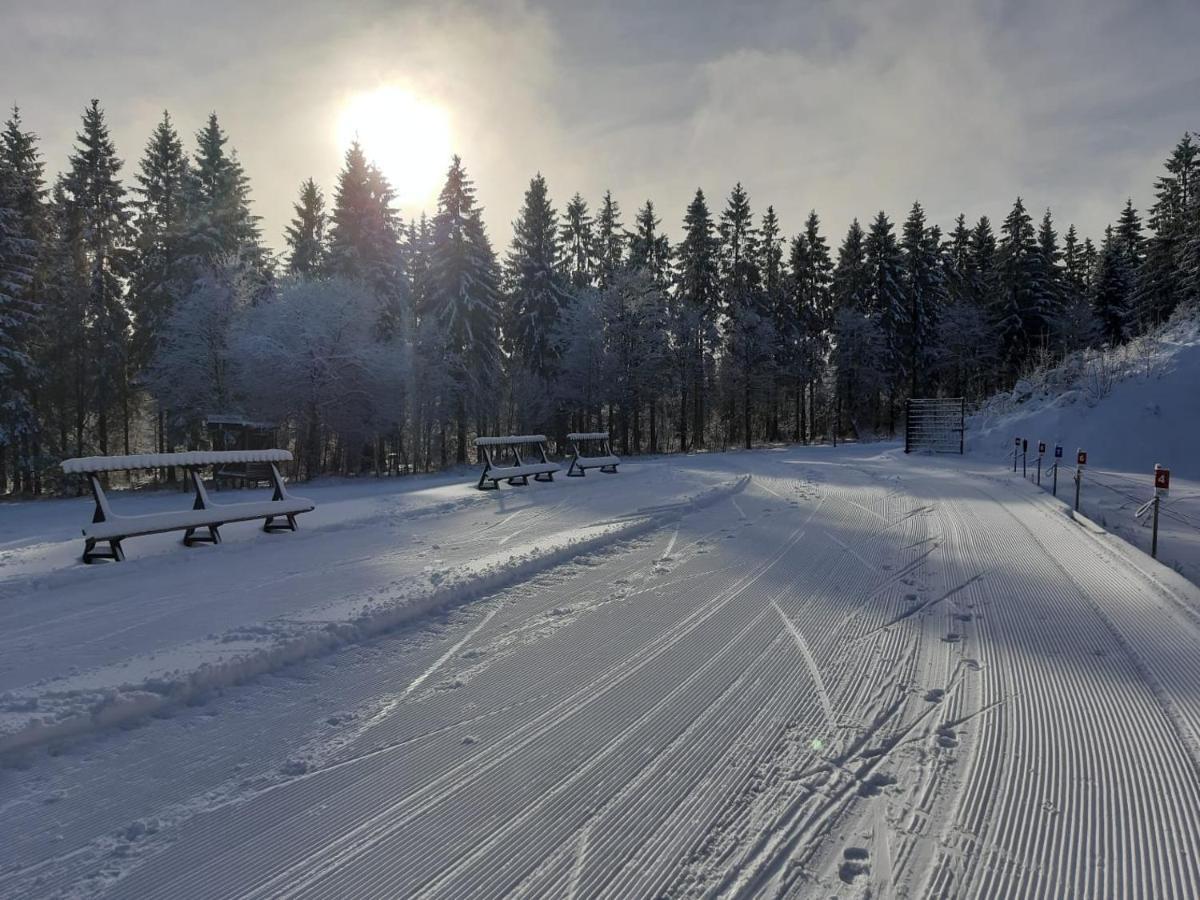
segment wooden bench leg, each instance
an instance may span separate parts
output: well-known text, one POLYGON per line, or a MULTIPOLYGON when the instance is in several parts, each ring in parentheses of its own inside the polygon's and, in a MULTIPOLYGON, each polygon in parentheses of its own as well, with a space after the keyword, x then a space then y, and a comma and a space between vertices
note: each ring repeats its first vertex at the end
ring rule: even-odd
POLYGON ((600 469, 601 473, 610 474, 617 474, 617 470, 616 466, 605 466, 600 469))
POLYGON ((281 531, 297 531, 297 526, 294 514, 287 514, 282 517, 287 521, 283 524, 276 524, 275 520, 281 517, 275 516, 268 516, 264 522, 263 531, 269 533, 281 531))
POLYGON ((202 526, 207 528, 208 532, 208 536, 196 536, 197 527, 189 527, 185 532, 183 543, 189 547, 196 543, 207 543, 218 544, 221 542, 218 525, 202 526))
POLYGON ((82 560, 86 564, 92 564, 95 560, 104 559, 109 559, 115 562, 126 560, 120 539, 108 540, 109 552, 97 552, 94 548, 98 540, 88 538, 85 542, 85 549, 82 560))
POLYGON ((567 473, 568 477, 585 477, 585 471, 582 467, 577 465, 577 459, 572 458, 570 466, 567 473))
POLYGON ((486 469, 481 475, 480 479, 477 485, 478 489, 483 490, 493 490, 498 489, 499 485, 497 479, 488 479, 487 473, 486 469), (492 481, 490 485, 485 483, 488 480, 492 481))
POLYGON ((552 482, 554 473, 550 472, 540 473, 534 476, 535 481, 548 482, 552 482))

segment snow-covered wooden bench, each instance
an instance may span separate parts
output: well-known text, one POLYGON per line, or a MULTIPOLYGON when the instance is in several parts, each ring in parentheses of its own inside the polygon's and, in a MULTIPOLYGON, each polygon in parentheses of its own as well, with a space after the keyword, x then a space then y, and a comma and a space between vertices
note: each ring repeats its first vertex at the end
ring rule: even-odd
POLYGON ((124 560, 121 541, 131 537, 180 530, 185 532, 183 542, 188 546, 198 542, 220 543, 219 526, 232 522, 264 519, 263 531, 296 530, 295 515, 315 509, 311 501, 288 493, 275 463, 292 460, 291 453, 284 450, 191 452, 78 458, 64 461, 61 466, 65 473, 83 475, 88 479, 96 505, 93 521, 81 530, 85 538, 84 563, 90 563, 97 559, 124 560), (103 472, 172 467, 181 467, 190 474, 196 498, 191 510, 135 515, 114 514, 98 476, 103 472), (219 505, 209 499, 200 470, 207 466, 222 466, 230 463, 265 464, 270 467, 270 478, 274 491, 272 500, 219 505), (97 542, 108 542, 109 552, 96 552, 97 542), (208 536, 196 536, 198 529, 205 529, 208 536))
POLYGON ((567 475, 574 477, 583 477, 587 468, 597 468, 605 474, 616 474, 620 459, 612 453, 609 432, 592 432, 590 433, 569 433, 567 437, 571 444, 570 452, 572 456, 567 475))
POLYGON ((475 440, 475 445, 484 459, 484 468, 477 486, 481 490, 498 489, 500 480, 507 480, 510 485, 527 485, 529 476, 533 476, 535 481, 553 481, 553 473, 559 471, 560 466, 548 460, 546 450, 546 437, 542 435, 520 435, 516 436, 480 437, 475 440), (534 448, 539 460, 528 464, 522 459, 522 447, 534 448))

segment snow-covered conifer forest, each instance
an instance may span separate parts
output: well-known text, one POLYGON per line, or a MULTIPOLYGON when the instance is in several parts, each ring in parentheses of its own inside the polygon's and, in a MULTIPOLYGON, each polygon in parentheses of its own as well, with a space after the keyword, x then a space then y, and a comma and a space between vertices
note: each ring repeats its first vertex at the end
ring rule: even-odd
POLYGON ((802 222, 780 222, 769 197, 750 197, 741 185, 699 188, 685 210, 664 210, 650 198, 583 197, 534 173, 511 233, 487 234, 466 159, 449 159, 437 208, 405 222, 397 215, 388 179, 356 143, 348 149, 335 184, 299 184, 293 220, 273 253, 253 211, 252 184, 216 114, 199 123, 177 123, 166 113, 141 148, 114 147, 100 102, 85 106, 70 158, 48 161, 16 108, 0 134, 0 493, 46 494, 66 489, 56 464, 64 457, 196 448, 205 445, 204 419, 217 414, 273 423, 298 460, 291 475, 427 472, 471 458, 470 441, 477 434, 610 430, 622 455, 894 435, 906 397, 964 395, 971 405, 1082 348, 1118 345, 1164 321, 1176 308, 1200 300, 1200 143, 1189 133, 1164 151, 1163 170, 1141 199, 1112 197, 1113 223, 1103 234, 1084 235, 1027 196, 976 221, 931 222, 918 201, 906 210, 864 211, 843 236, 827 234, 816 209, 802 222), (681 221, 679 241, 668 240, 667 218, 681 221))

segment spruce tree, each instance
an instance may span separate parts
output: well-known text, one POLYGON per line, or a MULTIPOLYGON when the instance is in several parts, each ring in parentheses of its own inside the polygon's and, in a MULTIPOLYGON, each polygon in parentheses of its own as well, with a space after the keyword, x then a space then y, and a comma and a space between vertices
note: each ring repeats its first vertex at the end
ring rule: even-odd
POLYGON ((91 411, 97 414, 97 446, 101 454, 110 453, 109 412, 118 403, 124 426, 124 449, 129 450, 129 340, 130 320, 124 294, 124 283, 130 269, 131 217, 124 190, 118 179, 122 161, 118 158, 98 101, 94 99, 84 111, 82 127, 63 182, 62 199, 68 224, 67 241, 73 268, 70 290, 81 293, 78 309, 83 313, 84 351, 76 384, 75 402, 77 443, 82 450, 83 422, 91 411))
POLYGON ((0 157, 0 494, 7 492, 9 459, 17 457, 20 442, 36 428, 36 417, 31 392, 34 361, 29 352, 35 311, 28 296, 35 265, 36 244, 24 229, 17 207, 18 176, 9 166, 6 158, 0 157))
POLYGON ((1062 254, 1058 246, 1058 236, 1053 224, 1052 212, 1047 207, 1039 226, 1037 236, 1038 251, 1036 269, 1048 312, 1050 327, 1055 334, 1059 331, 1066 297, 1064 288, 1062 264, 1062 254))
POLYGON ((693 362, 681 384, 681 447, 688 448, 686 429, 689 399, 691 403, 692 440, 695 447, 703 446, 705 439, 705 392, 709 353, 716 339, 721 294, 720 290, 719 247, 714 224, 703 192, 699 188, 686 210, 683 222, 684 236, 676 251, 676 285, 675 298, 678 305, 677 320, 686 325, 687 333, 679 336, 679 342, 693 362))
POLYGON ((1061 283, 1062 297, 1062 307, 1058 325, 1059 343, 1065 352, 1071 352, 1091 345, 1096 335, 1096 326, 1091 307, 1089 288, 1090 278, 1084 245, 1079 244, 1076 228, 1073 224, 1068 227, 1063 243, 1061 283))
POLYGON ((860 404, 882 384, 883 374, 880 364, 880 356, 884 351, 880 338, 877 313, 874 308, 875 280, 866 252, 867 237, 856 218, 851 224, 838 251, 838 260, 831 279, 834 308, 832 328, 836 369, 835 402, 835 417, 831 431, 835 439, 841 435, 845 421, 855 422, 860 404))
POLYGON ((196 135, 197 146, 192 165, 192 194, 189 199, 191 217, 190 236, 191 251, 203 264, 211 266, 230 258, 238 258, 257 277, 265 281, 269 273, 268 257, 262 245, 258 217, 250 212, 249 181, 235 152, 225 150, 228 141, 215 112, 209 115, 205 125, 196 135))
POLYGON ((0 493, 4 492, 11 468, 13 488, 41 492, 37 466, 41 450, 41 428, 38 392, 46 370, 54 361, 44 355, 44 246, 47 236, 43 166, 36 144, 36 136, 24 130, 19 111, 15 106, 0 135, 0 493))
POLYGON ((762 274, 759 267, 758 233, 754 225, 749 198, 739 182, 732 190, 719 224, 722 294, 726 321, 726 348, 729 379, 728 439, 732 442, 737 430, 735 408, 740 399, 741 415, 740 428, 744 444, 748 449, 752 441, 752 418, 755 398, 763 392, 767 383, 764 370, 773 362, 774 352, 773 324, 762 286, 762 274))
POLYGON ((299 199, 293 206, 295 215, 285 230, 285 237, 288 248, 288 272, 306 277, 316 277, 326 269, 326 229, 328 217, 325 211, 324 195, 313 179, 309 178, 301 184, 299 199))
POLYGON ((794 384, 794 440, 807 442, 816 431, 816 385, 828 345, 828 336, 832 321, 830 283, 833 266, 826 240, 820 233, 820 221, 815 211, 810 211, 804 231, 793 239, 790 246, 788 269, 785 278, 787 286, 785 327, 780 337, 785 349, 784 358, 794 384), (806 387, 808 394, 808 415, 806 420, 804 403, 806 387))
POLYGON ((629 248, 628 267, 646 272, 657 288, 665 291, 671 280, 671 249, 668 237, 659 231, 662 222, 657 216, 652 201, 647 200, 637 213, 635 220, 635 229, 629 238, 629 248))
POLYGON ((409 283, 404 268, 400 220, 393 207, 394 193, 385 176, 366 157, 358 143, 354 141, 346 152, 344 166, 338 176, 333 208, 329 221, 326 269, 330 274, 361 282, 370 289, 380 304, 378 325, 382 336, 392 338, 402 331, 410 309, 409 283))
POLYGON ((906 300, 907 327, 903 337, 907 367, 910 378, 910 396, 918 396, 934 363, 937 321, 940 312, 946 301, 945 275, 941 262, 940 233, 936 228, 926 228, 924 209, 915 201, 903 228, 902 248, 903 254, 903 283, 906 300))
POLYGON ((1134 303, 1138 318, 1147 326, 1164 321, 1184 298, 1187 291, 1189 246, 1196 236, 1193 209, 1200 200, 1200 146, 1193 141, 1191 134, 1185 134, 1165 163, 1166 174, 1156 180, 1155 201, 1150 211, 1149 222, 1152 234, 1146 244, 1146 257, 1138 276, 1134 303))
POLYGON ((1100 327, 1102 339, 1113 346, 1128 338, 1130 326, 1130 311, 1129 306, 1131 278, 1127 255, 1128 247, 1110 225, 1105 232, 1105 238, 1100 250, 1093 288, 1093 307, 1100 327))
POLYGON ((1014 376, 1032 353, 1046 343, 1052 326, 1054 311, 1043 280, 1036 231, 1022 201, 1018 196, 1003 225, 996 258, 997 284, 995 319, 1002 355, 1009 376, 1014 376))
POLYGON ((135 211, 133 247, 134 254, 129 303, 133 316, 133 358, 136 369, 144 369, 153 359, 162 329, 177 301, 187 293, 196 274, 194 263, 188 252, 190 169, 182 143, 166 111, 149 139, 135 179, 133 207, 135 211))
POLYGON ((577 290, 592 284, 594 267, 593 224, 586 201, 577 192, 568 203, 563 218, 560 244, 562 248, 562 260, 563 268, 572 287, 577 290))
POLYGON ((600 211, 595 224, 594 258, 595 262, 595 285, 602 290, 607 288, 624 265, 626 240, 620 219, 620 210, 610 191, 605 191, 600 211))
POLYGON ((475 203, 475 192, 458 155, 452 161, 433 222, 430 248, 426 314, 438 323, 445 345, 445 357, 454 385, 453 405, 457 428, 457 462, 466 462, 468 415, 494 413, 497 383, 500 375, 499 331, 500 296, 496 261, 475 203))
POLYGON ((514 237, 506 262, 505 276, 508 310, 505 332, 511 351, 519 363, 540 379, 548 379, 556 373, 558 358, 554 337, 570 297, 567 286, 560 273, 557 216, 549 197, 547 183, 539 172, 531 181, 517 220, 513 223, 514 237))
POLYGON ((907 335, 912 331, 906 300, 903 259, 891 222, 884 212, 880 211, 872 222, 864 243, 871 282, 869 309, 877 324, 884 351, 881 368, 881 373, 888 391, 888 421, 890 427, 894 427, 894 407, 895 393, 908 370, 907 335))

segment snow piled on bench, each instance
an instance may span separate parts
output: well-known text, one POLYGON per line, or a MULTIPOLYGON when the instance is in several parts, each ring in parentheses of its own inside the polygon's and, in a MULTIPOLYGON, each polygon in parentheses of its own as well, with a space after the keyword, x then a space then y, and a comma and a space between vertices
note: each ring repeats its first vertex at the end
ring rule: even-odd
POLYGON ((60 466, 66 474, 81 474, 111 471, 160 468, 175 466, 194 466, 260 462, 287 462, 293 459, 290 451, 279 449, 212 451, 194 451, 174 453, 87 457, 67 459, 60 466))
POLYGON ((567 436, 568 440, 576 441, 579 440, 608 440, 610 436, 609 432, 591 432, 589 433, 569 433, 567 436))
POLYGON ((517 435, 515 436, 483 437, 477 437, 475 440, 475 446, 495 446, 515 444, 523 444, 546 443, 548 438, 544 435, 517 435))

